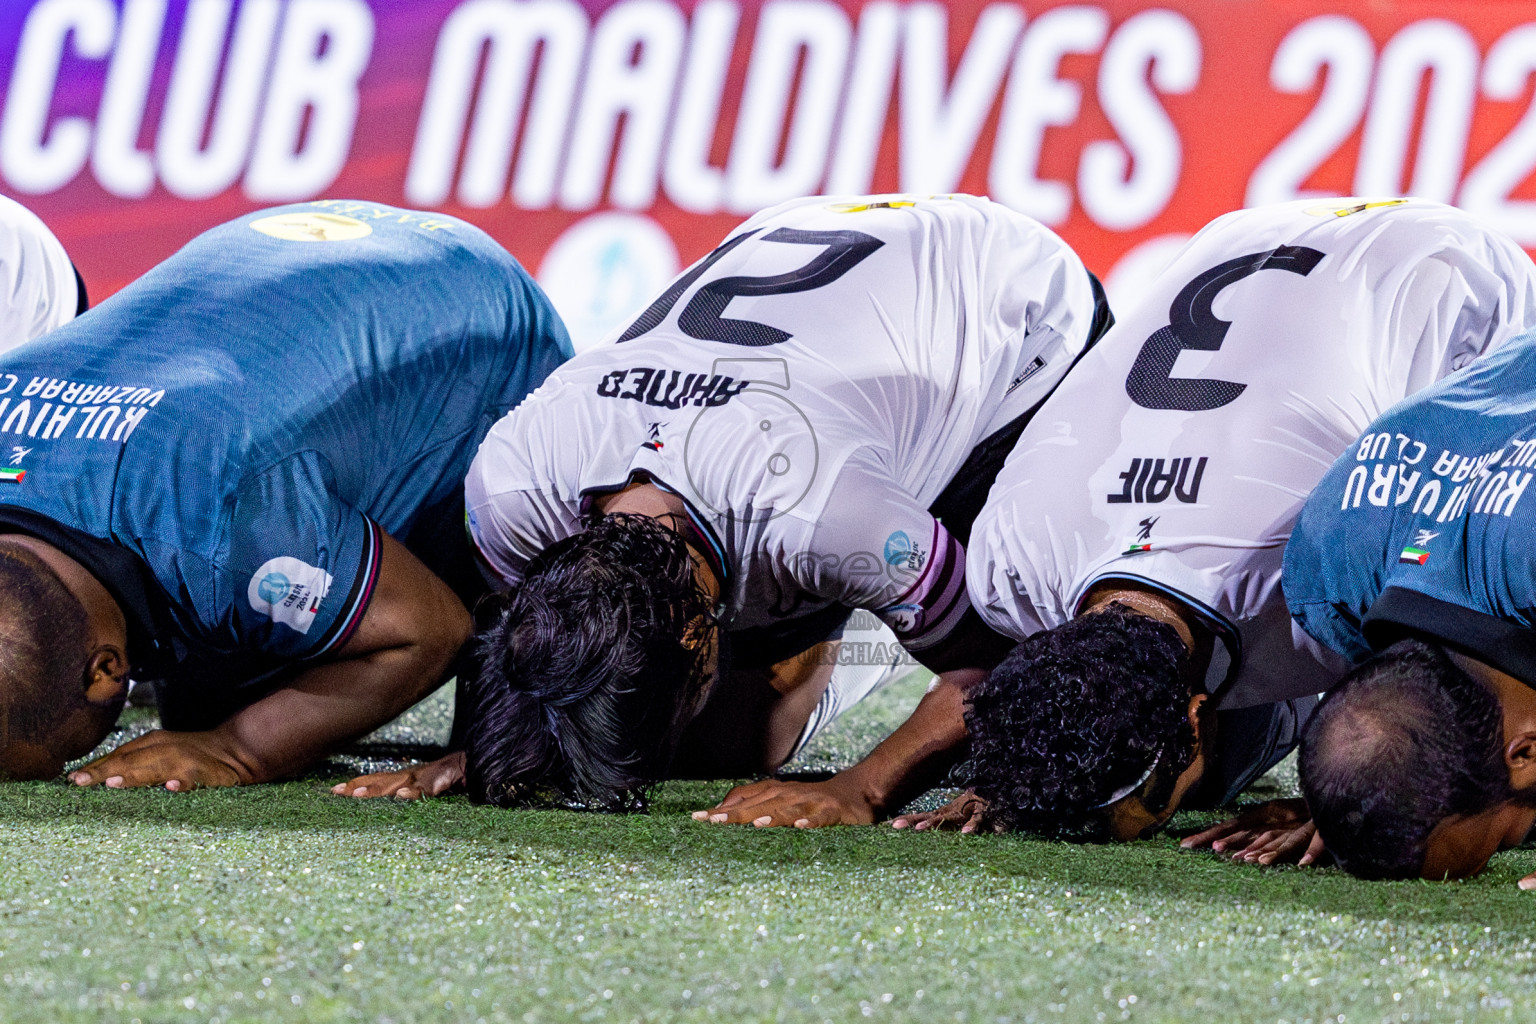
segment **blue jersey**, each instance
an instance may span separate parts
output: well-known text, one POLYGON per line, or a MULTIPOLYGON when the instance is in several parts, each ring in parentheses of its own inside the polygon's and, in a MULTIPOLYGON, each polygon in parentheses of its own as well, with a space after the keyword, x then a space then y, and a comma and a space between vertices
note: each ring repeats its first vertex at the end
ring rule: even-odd
POLYGON ((462 520, 462 478, 488 428, 571 354, 566 332, 543 294, 513 258, 483 232, 459 220, 364 203, 322 201, 255 213, 207 232, 88 315, 0 359, 0 530, 30 532, 61 546, 101 578, 130 615, 139 675, 217 689, 219 680, 236 685, 342 648, 367 607, 380 567, 381 531, 397 538, 435 568, 468 560, 462 520))
POLYGON ((1291 614, 1312 636, 1356 662, 1410 634, 1435 639, 1536 686, 1536 491, 1530 488, 1536 469, 1536 333, 1535 329, 1389 410, 1335 463, 1308 501, 1284 555, 1284 585, 1291 614))

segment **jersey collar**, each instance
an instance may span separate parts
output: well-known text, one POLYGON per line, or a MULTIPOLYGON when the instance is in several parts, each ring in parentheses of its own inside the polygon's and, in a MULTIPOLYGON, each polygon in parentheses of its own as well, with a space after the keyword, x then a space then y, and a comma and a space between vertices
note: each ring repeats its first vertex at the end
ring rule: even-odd
POLYGON ((135 680, 153 680, 164 674, 174 657, 169 648, 173 620, 168 604, 145 563, 128 549, 116 543, 83 533, 30 510, 14 507, 0 508, 0 531, 27 534, 54 546, 81 564, 105 587, 124 613, 128 628, 131 675, 135 680))
POLYGON ((685 541, 700 553, 720 584, 720 603, 724 604, 731 577, 724 547, 712 528, 680 491, 648 471, 635 471, 620 485, 608 487, 595 487, 584 491, 580 499, 579 514, 584 521, 591 512, 593 504, 598 497, 620 490, 638 480, 651 483, 665 492, 678 496, 682 502, 686 516, 678 531, 685 541))
POLYGON ((1108 582, 1123 582, 1130 583, 1175 601, 1188 610, 1198 624, 1212 632, 1225 648, 1230 659, 1222 679, 1213 687, 1206 683, 1213 707, 1218 707, 1239 676, 1243 658, 1241 636, 1234 624, 1214 609, 1182 592, 1145 577, 1129 573, 1113 572, 1097 576, 1085 586, 1073 613, 1074 617, 1079 614, 1088 594, 1098 585, 1108 582))
POLYGON ((1436 598, 1405 587, 1393 586, 1385 588, 1362 621, 1363 634, 1374 650, 1380 651, 1400 640, 1415 636, 1427 638, 1472 657, 1514 677, 1529 686, 1536 687, 1536 631, 1505 619, 1436 598))

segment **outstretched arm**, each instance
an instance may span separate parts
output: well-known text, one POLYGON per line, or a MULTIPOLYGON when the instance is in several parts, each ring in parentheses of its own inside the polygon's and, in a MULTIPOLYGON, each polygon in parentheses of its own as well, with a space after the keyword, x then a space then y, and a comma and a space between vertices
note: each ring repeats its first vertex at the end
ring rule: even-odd
POLYGON ((173 791, 213 786, 247 785, 291 776, 346 741, 362 735, 393 718, 433 691, 471 632, 470 616, 449 588, 398 542, 384 535, 379 576, 373 597, 356 630, 335 659, 313 666, 287 686, 241 710, 217 728, 203 732, 156 731, 142 736, 71 774, 74 784, 130 788, 162 784, 173 791))
POLYGON ((695 819, 718 824, 751 823, 760 827, 778 825, 806 828, 843 824, 870 824, 940 781, 960 756, 966 736, 964 705, 968 691, 986 676, 981 669, 958 669, 941 674, 906 722, 876 747, 864 760, 822 783, 801 783, 767 780, 733 789, 717 807, 693 813, 695 819))

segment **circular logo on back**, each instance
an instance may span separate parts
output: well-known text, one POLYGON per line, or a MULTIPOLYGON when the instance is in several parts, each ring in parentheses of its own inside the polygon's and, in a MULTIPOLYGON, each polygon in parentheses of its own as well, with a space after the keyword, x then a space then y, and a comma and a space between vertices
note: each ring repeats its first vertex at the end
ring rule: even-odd
POLYGON ((673 238, 656 222, 640 214, 608 212, 591 215, 571 226, 550 245, 539 268, 538 279, 568 329, 577 353, 593 347, 611 332, 631 322, 677 273, 679 260, 673 238))
POLYGON ((329 242, 354 240, 370 236, 373 228, 363 221, 335 214, 316 212, 290 212, 266 217, 253 221, 250 225, 254 230, 279 240, 329 242))
POLYGON ((278 604, 287 594, 290 588, 290 582, 287 576, 279 572, 271 572, 262 577, 257 583, 257 591, 260 598, 270 604, 278 604))

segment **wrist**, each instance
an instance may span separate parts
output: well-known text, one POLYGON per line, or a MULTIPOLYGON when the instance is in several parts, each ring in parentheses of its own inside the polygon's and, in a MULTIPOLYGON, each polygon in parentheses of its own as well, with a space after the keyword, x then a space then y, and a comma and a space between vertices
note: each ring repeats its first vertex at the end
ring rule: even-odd
POLYGON ((867 760, 838 773, 833 779, 850 799, 862 803, 868 807, 877 821, 884 814, 890 797, 890 787, 887 780, 883 779, 878 771, 871 771, 867 760))
POLYGON ((209 752, 235 776, 238 785, 244 786, 270 781, 276 775, 264 765, 259 757, 242 743, 237 732, 233 727, 235 720, 230 720, 206 734, 209 752))

